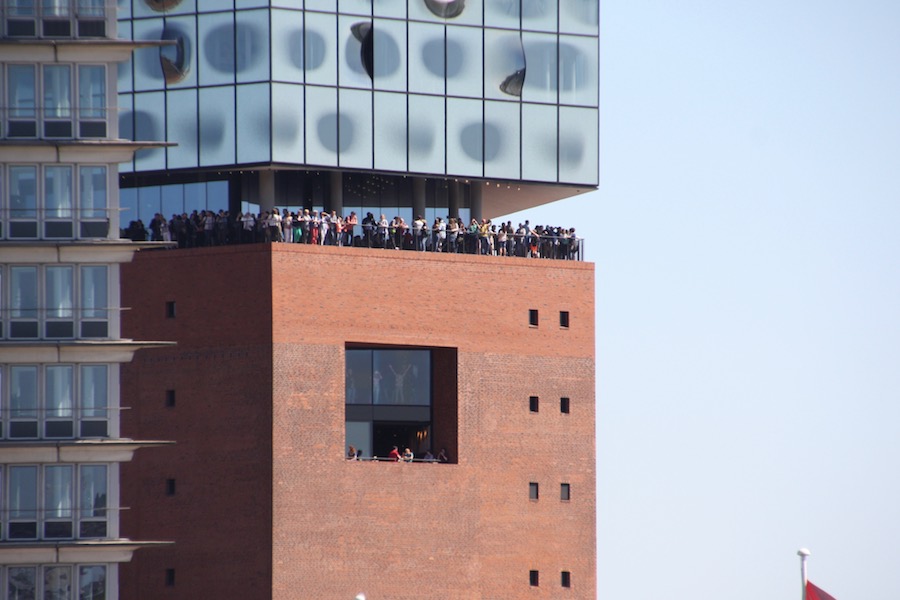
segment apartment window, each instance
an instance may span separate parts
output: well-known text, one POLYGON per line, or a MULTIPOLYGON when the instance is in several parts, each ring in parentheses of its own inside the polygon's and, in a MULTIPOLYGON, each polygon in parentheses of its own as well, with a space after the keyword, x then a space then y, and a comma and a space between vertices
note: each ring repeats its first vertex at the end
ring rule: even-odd
POLYGON ((532 327, 537 327, 539 323, 538 310, 536 309, 529 309, 529 325, 532 327))
POLYGON ((539 499, 539 484, 536 482, 529 482, 529 499, 535 501, 539 499))
POLYGON ((170 587, 175 585, 175 568, 167 568, 165 571, 165 585, 170 587))
POLYGON ((42 37, 72 37, 74 25, 74 34, 79 37, 106 37, 106 29, 104 0, 44 0, 37 2, 30 0, 14 0, 9 2, 4 16, 5 34, 10 37, 37 37, 39 24, 42 37), (75 3, 75 11, 71 9, 75 3))
POLYGON ((165 395, 165 405, 167 408, 171 408, 175 407, 176 403, 176 394, 175 390, 166 390, 165 395))
POLYGON ((165 307, 166 318, 176 318, 176 301, 167 301, 165 307))
POLYGON ((538 413, 539 409, 539 396, 529 396, 529 404, 530 412, 538 413))
POLYGON ((39 169, 37 165, 10 165, 7 169, 8 188, 5 197, 0 189, 0 197, 4 198, 3 206, 7 208, 0 213, 0 218, 9 222, 8 230, 2 233, 9 239, 47 239, 104 238, 108 236, 107 171, 105 166, 95 165, 46 165, 39 169))
POLYGON ((570 397, 560 397, 560 412, 563 414, 569 414, 570 410, 570 397))
POLYGON ((570 483, 561 483, 560 488, 560 499, 563 501, 570 501, 570 483))
POLYGON ((529 573, 529 581, 531 586, 535 587, 539 586, 539 571, 535 570, 531 570, 529 573))
POLYGON ((109 433, 108 396, 109 366, 104 364, 88 364, 76 365, 55 364, 51 365, 18 365, 0 366, 0 405, 8 408, 0 413, 0 439, 51 439, 81 437, 107 437, 109 433))
POLYGON ((65 565, 52 564, 46 565, 12 566, 0 570, 0 596, 13 600, 41 598, 66 599, 72 598, 72 590, 78 590, 76 596, 81 600, 97 600, 108 597, 106 565, 65 565), (9 596, 4 596, 3 591, 8 591, 9 596))
POLYGON ((174 478, 166 479, 166 486, 165 488, 167 496, 174 496, 176 491, 176 481, 174 478))
POLYGON ((6 82, 8 112, 4 136, 12 138, 104 138, 107 134, 106 77, 106 65, 77 65, 55 63, 38 65, 9 64, 6 69, 6 82))
POLYGON ((4 534, 8 540, 62 539, 88 539, 103 538, 107 536, 107 494, 108 486, 106 465, 55 465, 12 465, 7 467, 6 473, 0 472, 8 500, 7 510, 1 513, 4 534))
POLYGON ((560 321, 560 328, 569 328, 569 311, 560 311, 559 315, 560 321))
POLYGON ((561 571, 561 586, 565 588, 571 588, 571 575, 569 571, 561 571))

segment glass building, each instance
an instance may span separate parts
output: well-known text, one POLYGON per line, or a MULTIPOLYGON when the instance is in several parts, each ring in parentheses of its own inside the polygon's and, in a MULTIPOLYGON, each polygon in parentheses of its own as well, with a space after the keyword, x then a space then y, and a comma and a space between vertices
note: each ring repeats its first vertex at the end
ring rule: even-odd
POLYGON ((166 141, 175 145, 138 151, 131 164, 122 166, 124 220, 208 209, 239 211, 281 207, 398 214, 411 221, 413 214, 493 217, 591 190, 598 184, 598 1, 587 0, 119 0, 119 36, 163 41, 166 46, 141 48, 119 73, 119 126, 122 137, 166 141))

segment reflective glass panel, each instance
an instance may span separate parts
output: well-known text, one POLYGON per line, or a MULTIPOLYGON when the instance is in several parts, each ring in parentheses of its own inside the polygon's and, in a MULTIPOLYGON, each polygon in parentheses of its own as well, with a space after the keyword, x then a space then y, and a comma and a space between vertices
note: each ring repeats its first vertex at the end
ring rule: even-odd
POLYGON ((303 12, 296 10, 272 10, 272 42, 271 46, 272 76, 273 81, 278 81, 302 83, 304 79, 303 67, 304 51, 303 12))
POLYGON ((483 97, 483 49, 482 30, 475 28, 448 26, 446 32, 446 62, 447 94, 451 96, 463 96, 477 98, 483 97))
MULTIPOLYGON (((160 61, 160 49, 155 46, 136 48, 132 53, 133 71, 133 83, 135 91, 142 91, 163 89, 165 85, 165 79, 160 61)), ((133 22, 132 27, 134 39, 158 40, 162 38, 164 27, 162 19, 148 19, 133 22)), ((135 5, 139 6, 144 3, 138 1, 135 5)))
POLYGON ((484 144, 483 111, 482 101, 450 98, 447 102, 447 173, 454 175, 483 176, 484 144))
POLYGON ((71 597, 72 581, 72 566, 45 566, 43 569, 43 579, 44 593, 43 600, 67 600, 71 597))
POLYGON ((445 26, 438 24, 418 23, 410 22, 408 26, 409 46, 408 70, 409 90, 413 92, 432 94, 443 94, 445 87, 445 26))
POLYGON ((269 92, 270 88, 269 84, 258 84, 254 85, 239 85, 237 89, 237 156, 238 163, 266 162, 270 160, 270 151, 271 141, 269 137, 270 129, 269 92))
POLYGON ((10 379, 10 417, 15 419, 37 418, 37 389, 38 385, 37 372, 37 366, 11 366, 9 375, 10 379))
POLYGON ((375 19, 373 29, 373 55, 374 85, 376 89, 402 91, 406 89, 407 81, 406 56, 406 36, 407 26, 405 22, 401 21, 382 19, 375 19))
POLYGON ((46 285, 45 289, 47 317, 55 319, 72 318, 73 314, 73 266, 47 266, 45 272, 46 285))
POLYGON ((372 355, 370 350, 346 350, 345 381, 345 403, 350 404, 371 404, 373 400, 373 389, 374 385, 372 367, 372 355))
POLYGON ((486 29, 485 34, 485 97, 503 100, 517 100, 521 97, 525 74, 525 54, 519 33, 492 29, 486 29))
POLYGON ((434 173, 445 173, 445 98, 437 96, 408 95, 409 110, 408 141, 408 149, 409 170, 413 172, 434 173))
POLYGON ((107 218, 107 174, 105 166, 83 166, 79 168, 80 188, 80 202, 79 207, 82 218, 107 218))
POLYGON ((205 108, 200 114, 200 165, 229 165, 235 163, 235 104, 234 91, 231 87, 202 89, 199 92, 199 103, 205 108))
POLYGON ((32 166, 9 166, 9 189, 10 217, 14 219, 31 219, 36 218, 36 168, 32 166))
POLYGON ((526 180, 555 182, 557 178, 557 107, 550 105, 542 105, 522 104, 522 178, 526 180))
POLYGON ((55 466, 45 466, 44 471, 44 502, 45 518, 72 518, 73 491, 73 480, 72 467, 68 465, 57 465, 55 466))
POLYGON ((272 84, 272 144, 273 160, 279 162, 304 163, 304 142, 304 88, 298 85, 272 84))
POLYGON ((43 95, 44 117, 50 119, 63 119, 71 117, 72 94, 71 89, 71 67, 67 65, 43 65, 43 95))
POLYGON ((79 593, 78 600, 107 600, 106 571, 106 567, 103 565, 83 565, 79 567, 79 593))
POLYGON ((45 166, 44 171, 44 193, 47 218, 71 218, 73 205, 73 179, 71 166, 45 166))
POLYGON ((56 418, 71 417, 73 413, 74 369, 71 365, 48 365, 45 369, 45 387, 47 416, 56 418))
MULTIPOLYGON (((313 83, 325 85, 336 85, 338 65, 336 51, 338 47, 338 40, 336 30, 337 23, 336 16, 317 13, 307 12, 305 16, 304 55, 306 79, 307 83, 313 83)), ((351 37, 349 30, 346 34, 351 37)))
POLYGON ((9 517, 13 519, 36 519, 37 513, 37 468, 33 466, 9 466, 9 517))
POLYGON ((79 505, 81 509, 80 518, 99 517, 105 517, 107 505, 107 467, 103 465, 80 465, 80 498, 79 505))
POLYGON ((570 183, 579 183, 593 185, 597 185, 598 179, 598 109, 561 107, 559 118, 560 125, 559 150, 560 181, 570 183))
POLYGON ((80 365, 80 391, 82 418, 106 418, 108 402, 108 365, 80 365))
POLYGON ((418 350, 373 350, 373 404, 415 405, 431 405, 431 377, 430 352, 418 350), (381 377, 378 394, 374 390, 374 381, 379 376, 381 377))
POLYGON ((405 171, 407 166, 407 97, 403 94, 376 92, 374 99, 375 106, 374 115, 374 158, 375 168, 396 171, 405 171))
POLYGON ((306 123, 308 128, 306 136, 306 155, 308 164, 320 165, 337 166, 338 134, 338 123, 336 89, 330 88, 307 87, 306 94, 306 123))
POLYGON ((108 299, 107 266, 81 266, 81 305, 83 318, 100 319, 108 319, 108 299))
POLYGON ((370 73, 366 66, 367 60, 371 68, 371 54, 373 34, 371 20, 350 16, 341 16, 339 19, 338 38, 340 42, 339 51, 340 58, 339 65, 339 85, 346 87, 371 88, 372 80, 370 73))
MULTIPOLYGON (((235 69, 237 82, 269 81, 269 70, 269 10, 255 10, 253 11, 239 11, 235 13, 236 18, 235 49, 235 69)), ((267 2, 257 2, 257 7, 267 2)))
POLYGON ((167 112, 167 139, 177 141, 177 146, 166 148, 168 168, 179 168, 196 167, 198 163, 198 127, 197 90, 191 89, 189 90, 173 90, 168 92, 166 96, 167 112))
POLYGON ((559 49, 559 86, 560 90, 559 101, 562 104, 597 106, 598 98, 598 42, 596 38, 565 36, 560 36, 559 49))
POLYGON ((523 101, 557 103, 558 70, 557 45, 557 35, 526 33, 523 37, 527 68, 522 95, 523 101))
POLYGON ((559 0, 559 10, 560 32, 569 33, 594 34, 598 34, 599 12, 599 4, 598 0, 559 0))
POLYGON ((7 104, 9 111, 9 117, 13 119, 33 119, 35 115, 35 71, 32 65, 7 65, 7 104))
POLYGON ((37 596, 37 571, 36 567, 22 567, 10 566, 7 571, 8 582, 7 587, 8 598, 11 600, 34 600, 37 596))
POLYGON ((10 316, 14 318, 36 319, 38 315, 37 272, 37 267, 29 267, 15 266, 10 268, 10 316))
POLYGON ((485 101, 485 108, 484 147, 485 159, 485 176, 509 179, 520 179, 520 104, 513 102, 497 102, 485 101))
POLYGON ((339 161, 340 166, 362 168, 371 168, 373 159, 372 130, 372 92, 357 90, 348 90, 340 89, 340 112, 338 121, 339 125, 340 152, 339 161))
POLYGON ((80 118, 91 118, 100 119, 105 118, 106 98, 106 69, 101 65, 79 65, 79 106, 80 118))
POLYGON ((234 13, 230 12, 206 14, 198 16, 198 73, 200 86, 233 83, 235 76, 235 48, 234 13))

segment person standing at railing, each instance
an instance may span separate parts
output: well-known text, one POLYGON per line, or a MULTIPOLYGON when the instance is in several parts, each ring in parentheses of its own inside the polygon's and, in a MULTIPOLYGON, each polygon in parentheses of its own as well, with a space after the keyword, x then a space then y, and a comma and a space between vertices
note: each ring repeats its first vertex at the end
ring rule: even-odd
POLYGON ((458 237, 460 228, 458 219, 454 217, 451 217, 447 226, 448 246, 448 252, 455 254, 458 252, 458 237))
POLYGON ((414 456, 414 455, 409 447, 407 447, 404 451, 402 459, 404 460, 402 461, 409 463, 413 462, 414 456))
POLYGON ((393 446, 393 447, 389 454, 388 453, 388 458, 395 461, 399 461, 401 460, 401 456, 400 454, 397 446, 393 446))

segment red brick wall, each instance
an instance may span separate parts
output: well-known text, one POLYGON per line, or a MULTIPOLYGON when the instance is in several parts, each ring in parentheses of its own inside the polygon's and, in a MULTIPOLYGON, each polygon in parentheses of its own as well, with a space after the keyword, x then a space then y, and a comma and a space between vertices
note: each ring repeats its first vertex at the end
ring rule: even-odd
POLYGON ((177 547, 140 552, 122 574, 134 598, 237 597, 232 590, 241 589, 240 598, 350 598, 362 591, 370 598, 595 598, 593 265, 572 262, 279 245, 146 253, 124 268, 125 305, 139 306, 126 321, 126 336, 179 340, 179 349, 144 351, 125 371, 126 388, 152 407, 128 417, 136 437, 179 438, 175 449, 143 451, 123 475, 134 505, 144 494, 162 507, 139 510, 125 522, 124 533, 145 539, 176 535, 177 547), (344 347, 347 342, 457 348, 458 399, 455 428, 454 465, 349 462, 344 460, 344 347), (165 292, 178 295, 178 321, 212 315, 220 330, 170 328, 142 315, 156 310, 163 291, 140 289, 139 281, 165 279, 173 269, 181 273, 165 292), (228 373, 233 388, 209 380, 194 390, 198 410, 183 408, 180 393, 176 409, 159 409, 167 380, 187 383, 215 367, 228 373), (156 498, 151 492, 177 469, 180 476, 177 496, 156 498), (196 345, 221 354, 199 361, 165 362, 161 356, 190 356, 196 345), (176 587, 161 587, 165 565, 177 566, 176 587), (233 595, 211 596, 221 577, 227 579, 233 595), (541 483, 541 500, 528 500, 529 481, 541 483), (559 501, 559 484, 571 483, 572 501, 559 501), (528 309, 540 309, 540 327, 528 327, 528 309), (559 397, 571 397, 571 414, 559 414, 559 397), (529 587, 528 571, 540 570, 541 587, 529 587), (570 311, 570 329, 559 328, 559 310, 570 311), (572 572, 572 589, 560 588, 562 570, 572 572), (529 412, 528 396, 541 398, 540 412, 529 412), (257 586, 270 566, 271 589, 257 586), (222 354, 226 348, 249 353, 242 357, 222 354), (261 386, 255 391, 242 387, 250 379, 261 386), (271 307, 270 330, 266 330, 267 301, 271 307), (219 456, 222 469, 205 465, 219 456), (203 508, 214 517, 198 522, 203 508), (144 584, 158 586, 143 596, 144 584), (246 511, 251 495, 257 507, 246 511))

